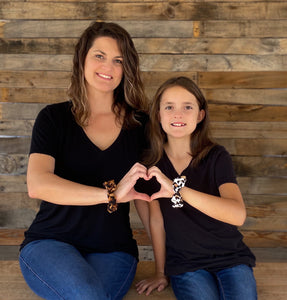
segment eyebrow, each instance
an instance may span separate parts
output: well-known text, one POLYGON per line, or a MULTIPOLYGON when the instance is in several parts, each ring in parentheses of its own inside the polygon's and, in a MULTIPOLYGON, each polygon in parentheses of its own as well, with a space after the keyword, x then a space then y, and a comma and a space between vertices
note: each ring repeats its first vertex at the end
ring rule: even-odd
MULTIPOLYGON (((103 51, 98 49, 94 49, 93 52, 99 52, 104 55, 105 55, 107 54, 103 51)), ((116 56, 113 58, 123 58, 123 56, 119 55, 120 56, 116 56)))
MULTIPOLYGON (((187 101, 182 103, 185 105, 188 104, 190 105, 194 105, 194 103, 190 101, 187 101)), ((163 104, 173 104, 177 101, 168 101, 163 104)))

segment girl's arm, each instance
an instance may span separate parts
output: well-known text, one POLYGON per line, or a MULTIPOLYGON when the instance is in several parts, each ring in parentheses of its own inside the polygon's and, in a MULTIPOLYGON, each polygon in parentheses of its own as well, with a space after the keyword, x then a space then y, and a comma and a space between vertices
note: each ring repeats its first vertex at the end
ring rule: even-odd
MULTIPOLYGON (((54 174, 55 163, 55 159, 51 156, 44 154, 32 153, 29 158, 27 173, 27 184, 29 196, 35 198, 62 205, 93 205, 108 202, 107 193, 105 189, 81 184, 64 179, 54 174)), ((139 177, 146 177, 146 170, 144 166, 136 163, 118 184, 115 194, 117 202, 127 202, 135 199, 150 200, 150 198, 146 195, 136 192, 133 187, 139 177)))
POLYGON ((220 197, 215 196, 196 191, 192 189, 187 187, 183 187, 180 192, 182 199, 197 209, 209 216, 216 219, 233 225, 240 226, 244 224, 246 217, 246 210, 244 202, 239 188, 237 184, 233 183, 226 183, 219 186, 220 197))
MULTIPOLYGON (((183 200, 200 211, 213 218, 233 225, 240 226, 243 224, 246 218, 246 211, 244 202, 238 185, 233 183, 226 183, 219 186, 220 197, 215 196, 200 192, 185 186, 180 191, 183 200)), ((155 176, 161 185, 161 190, 150 197, 153 200, 162 197, 172 198, 173 194, 173 190, 172 181, 168 178, 156 167, 153 167, 148 170, 149 177, 155 176)))
POLYGON ((139 294, 146 293, 144 294, 148 295, 155 289, 162 291, 168 284, 168 280, 164 273, 165 258, 166 254, 165 249, 165 233, 163 219, 162 215, 158 201, 154 200, 149 205, 150 211, 149 209, 150 219, 150 228, 153 248, 155 260, 155 275, 151 278, 140 281, 137 285, 137 290, 139 294))
POLYGON ((135 207, 140 218, 149 237, 151 240, 151 236, 149 222, 149 207, 147 202, 145 201, 140 200, 136 200, 134 201, 135 207))

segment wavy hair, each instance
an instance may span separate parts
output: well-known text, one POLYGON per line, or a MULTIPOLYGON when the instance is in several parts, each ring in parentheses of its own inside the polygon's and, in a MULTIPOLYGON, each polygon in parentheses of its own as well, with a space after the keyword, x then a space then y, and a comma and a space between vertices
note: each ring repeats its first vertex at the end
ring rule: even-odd
POLYGON ((124 112, 124 116, 123 127, 128 128, 137 124, 136 113, 140 111, 146 111, 148 103, 140 76, 139 61, 139 57, 132 40, 128 32, 116 23, 96 22, 91 23, 82 34, 75 47, 73 62, 73 66, 70 85, 68 89, 68 95, 72 103, 72 111, 78 124, 83 127, 87 125, 88 119, 90 115, 90 108, 88 104, 86 87, 84 73, 85 60, 88 52, 97 37, 109 37, 116 40, 123 57, 123 77, 119 85, 114 92, 114 102, 112 108, 119 122, 122 112, 124 112))
POLYGON ((150 119, 148 127, 148 132, 150 144, 150 149, 148 150, 144 161, 146 165, 151 166, 156 164, 161 158, 163 154, 164 145, 167 141, 167 136, 160 123, 159 114, 161 98, 164 92, 168 89, 175 86, 179 86, 185 89, 195 96, 199 106, 199 110, 205 110, 205 116, 201 122, 197 124, 195 131, 191 134, 190 143, 190 153, 193 157, 191 165, 195 168, 201 160, 205 157, 210 150, 215 144, 212 140, 209 128, 209 115, 207 101, 199 88, 190 78, 180 76, 182 77, 178 77, 170 78, 159 87, 153 99, 150 109, 150 119))

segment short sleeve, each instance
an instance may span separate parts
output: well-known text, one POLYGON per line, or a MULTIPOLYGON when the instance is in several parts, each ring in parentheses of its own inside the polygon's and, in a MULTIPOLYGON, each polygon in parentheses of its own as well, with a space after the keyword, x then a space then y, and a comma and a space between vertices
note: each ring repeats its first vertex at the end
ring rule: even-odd
POLYGON ((57 125, 57 121, 53 115, 51 111, 50 106, 47 106, 41 110, 36 118, 32 133, 32 137, 30 150, 30 154, 34 153, 38 153, 45 154, 52 156, 55 158, 57 153, 57 146, 59 142, 59 129, 57 125))
POLYGON ((222 148, 221 146, 221 150, 218 154, 215 164, 215 175, 216 183, 217 187, 225 183, 233 183, 237 184, 236 176, 234 170, 231 156, 230 155, 223 146, 222 148))

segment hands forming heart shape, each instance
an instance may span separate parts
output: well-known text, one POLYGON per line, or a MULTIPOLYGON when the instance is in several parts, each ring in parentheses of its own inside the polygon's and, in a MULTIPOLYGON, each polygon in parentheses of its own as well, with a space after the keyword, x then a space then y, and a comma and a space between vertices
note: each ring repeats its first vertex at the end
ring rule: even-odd
POLYGON ((160 198, 172 198, 173 192, 172 181, 163 174, 160 169, 155 166, 148 169, 143 165, 139 163, 133 164, 133 166, 117 185, 116 196, 118 202, 127 202, 136 199, 147 201, 149 202, 155 199, 160 198))
POLYGON ((134 187, 135 191, 140 193, 144 193, 151 197, 154 194, 160 191, 161 187, 160 183, 157 180, 155 176, 154 175, 151 179, 147 180, 143 179, 144 178, 139 178, 136 183, 134 187))

